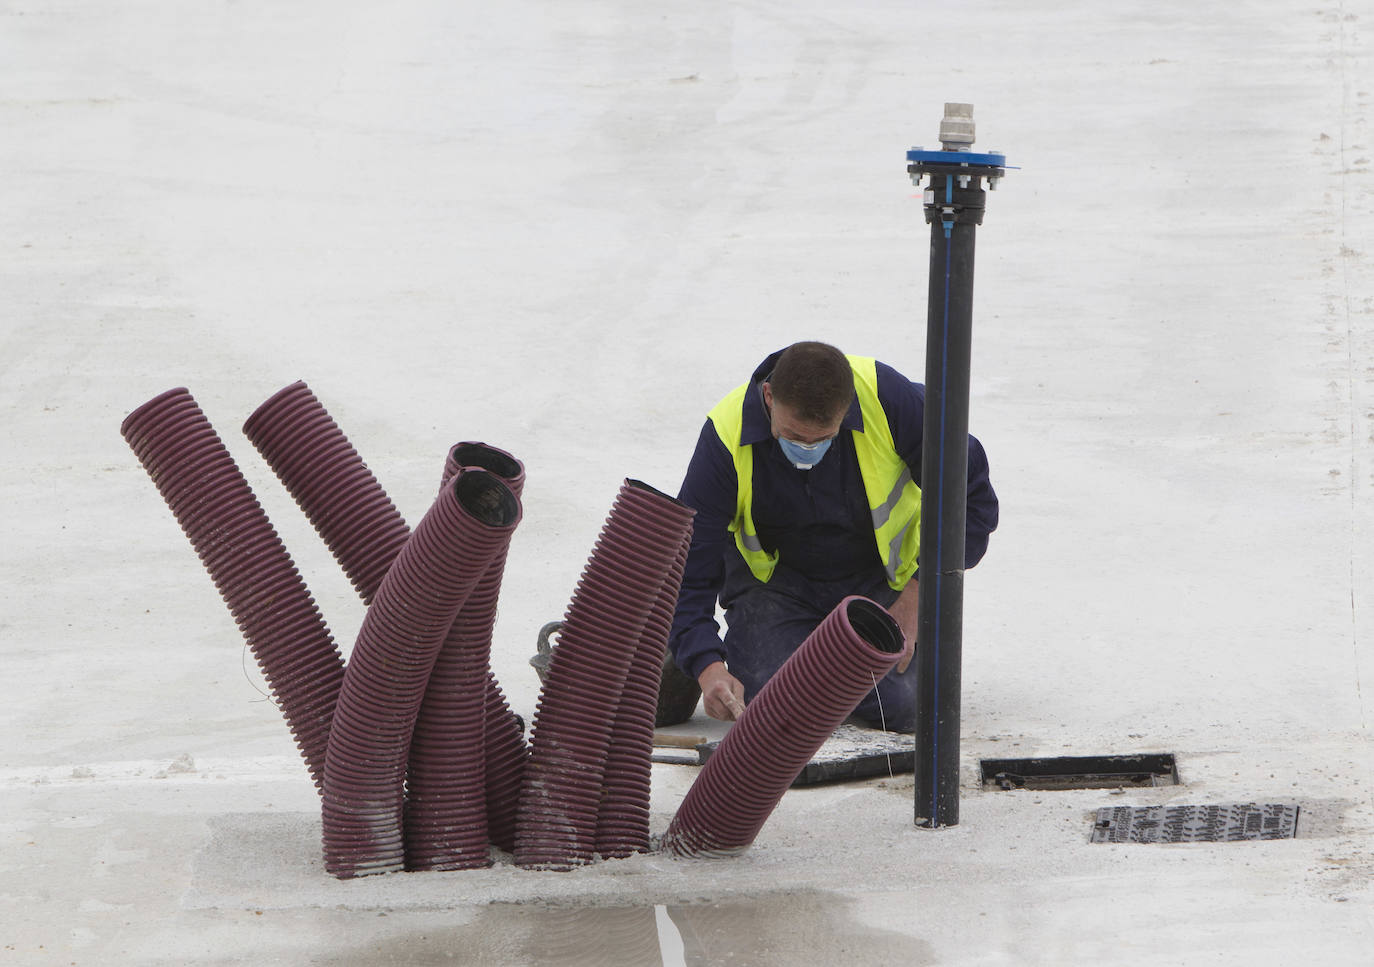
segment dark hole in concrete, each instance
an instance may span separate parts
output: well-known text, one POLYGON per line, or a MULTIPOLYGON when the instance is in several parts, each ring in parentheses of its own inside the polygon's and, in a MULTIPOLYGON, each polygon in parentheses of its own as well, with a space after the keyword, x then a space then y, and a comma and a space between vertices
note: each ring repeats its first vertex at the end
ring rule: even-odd
POLYGON ((1171 754, 1132 755, 980 760, 982 785, 1007 790, 1022 789, 1058 790, 1062 789, 1148 787, 1179 784, 1175 757, 1171 754))

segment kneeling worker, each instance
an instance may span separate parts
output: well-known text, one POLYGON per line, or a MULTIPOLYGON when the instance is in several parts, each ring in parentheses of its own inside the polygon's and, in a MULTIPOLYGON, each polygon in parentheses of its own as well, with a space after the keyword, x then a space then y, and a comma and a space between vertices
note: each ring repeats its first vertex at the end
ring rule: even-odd
MULTIPOLYGON (((861 594, 888 608, 903 630, 907 647, 900 662, 858 706, 854 714, 868 725, 906 732, 914 727, 915 670, 911 662, 917 630, 917 566, 924 389, 881 361, 845 354, 822 342, 799 342, 766 358, 749 379, 713 407, 700 434, 678 497, 696 510, 692 540, 670 636, 672 662, 666 662, 658 725, 678 724, 693 714, 698 684, 708 716, 731 721, 846 595, 861 594), (715 618, 717 599, 725 612, 728 630, 722 641, 715 618)), ((998 519, 998 505, 982 444, 969 436, 966 567, 981 560, 998 519)))

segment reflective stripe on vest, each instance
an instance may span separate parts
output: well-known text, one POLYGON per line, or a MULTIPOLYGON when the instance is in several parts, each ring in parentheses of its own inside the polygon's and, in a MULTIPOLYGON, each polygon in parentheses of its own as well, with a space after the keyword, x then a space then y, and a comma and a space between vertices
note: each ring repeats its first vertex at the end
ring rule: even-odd
MULTIPOLYGON (((901 590, 915 571, 918 563, 921 501, 920 491, 895 447, 888 421, 877 395, 876 361, 872 358, 849 356, 864 426, 863 431, 853 431, 854 445, 872 518, 877 549, 890 587, 901 590)), ((768 582, 777 563, 777 555, 763 550, 752 517, 753 445, 741 445, 744 397, 749 390, 748 382, 731 391, 708 415, 726 449, 731 453, 738 481, 735 517, 729 526, 741 554, 758 581, 768 582)))

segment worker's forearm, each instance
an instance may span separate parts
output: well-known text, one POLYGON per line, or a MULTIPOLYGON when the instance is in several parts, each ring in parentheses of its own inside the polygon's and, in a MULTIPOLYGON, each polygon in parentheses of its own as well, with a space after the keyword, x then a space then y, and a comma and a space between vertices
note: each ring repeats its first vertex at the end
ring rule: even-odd
POLYGON ((905 672, 913 657, 919 624, 919 593, 917 580, 911 579, 899 594, 898 598, 888 610, 899 625, 903 633, 904 641, 904 649, 902 657, 898 662, 897 669, 899 673, 905 672))

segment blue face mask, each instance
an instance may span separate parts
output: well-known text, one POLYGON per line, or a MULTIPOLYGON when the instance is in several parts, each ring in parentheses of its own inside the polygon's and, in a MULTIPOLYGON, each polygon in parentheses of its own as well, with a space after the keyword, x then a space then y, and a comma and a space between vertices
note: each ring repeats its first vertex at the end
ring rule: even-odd
POLYGON ((810 470, 820 461, 828 449, 833 439, 826 439, 813 444, 804 444, 779 437, 778 442, 784 455, 795 468, 801 470, 810 470))

